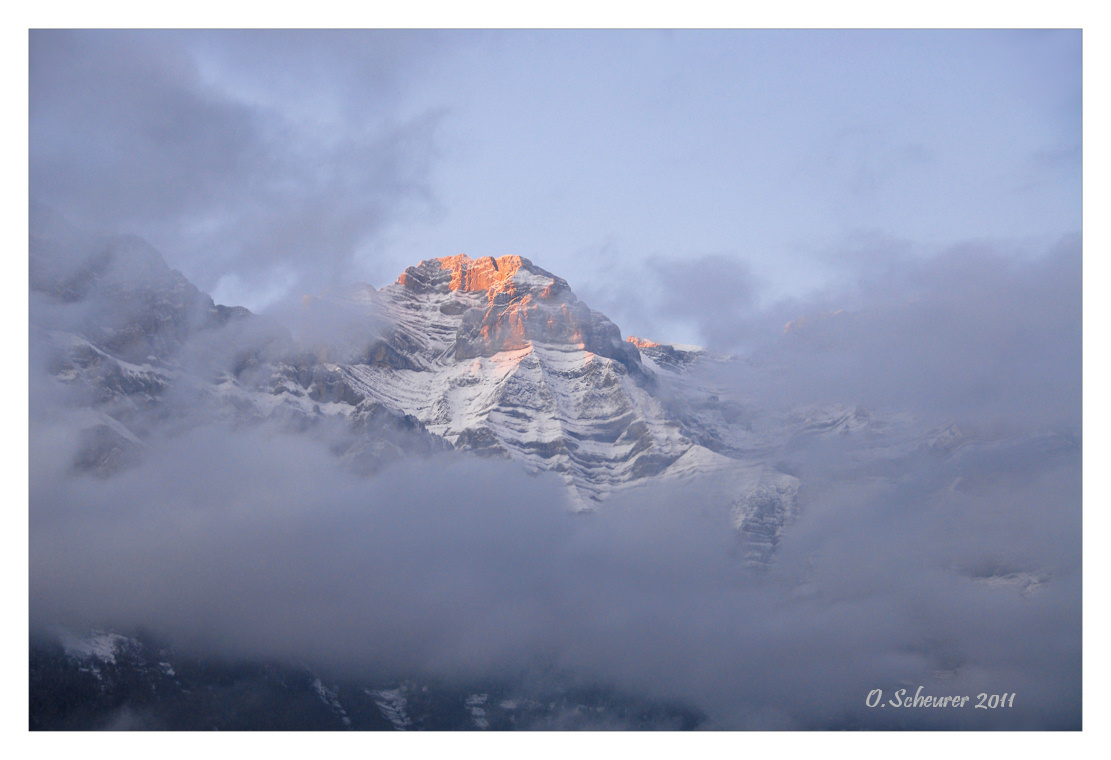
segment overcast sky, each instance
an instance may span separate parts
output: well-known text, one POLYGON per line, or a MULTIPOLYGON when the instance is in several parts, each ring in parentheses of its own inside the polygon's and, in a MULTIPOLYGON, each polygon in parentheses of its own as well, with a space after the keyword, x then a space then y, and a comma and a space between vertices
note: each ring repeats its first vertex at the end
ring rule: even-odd
POLYGON ((33 31, 30 42, 30 194, 86 227, 141 234, 216 301, 262 309, 340 281, 362 280, 381 287, 421 259, 464 252, 472 256, 518 254, 565 278, 586 302, 607 312, 627 334, 653 332, 656 339, 705 342, 710 338, 666 293, 676 276, 729 287, 704 266, 715 262, 741 274, 746 297, 760 303, 822 291, 851 276, 862 240, 881 240, 917 256, 932 256, 973 240, 1039 253, 1081 229, 1081 34, 1077 31, 909 31, 93 32, 33 31))

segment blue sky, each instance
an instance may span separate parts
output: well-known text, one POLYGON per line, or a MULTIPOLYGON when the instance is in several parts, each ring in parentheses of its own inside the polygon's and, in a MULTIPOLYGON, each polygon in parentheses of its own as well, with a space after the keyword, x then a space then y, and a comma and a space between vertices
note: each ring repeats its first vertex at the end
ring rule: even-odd
POLYGON ((702 337, 689 322, 643 317, 666 302, 663 272, 713 261, 741 267, 759 304, 820 291, 854 275, 861 247, 894 247, 924 257, 973 240, 1036 254, 1081 226, 1081 35, 1079 31, 707 31, 291 32, 34 32, 31 37, 31 195, 90 227, 143 235, 199 286, 221 300, 263 309, 340 282, 360 279, 382 287, 420 259, 463 252, 473 256, 519 254, 567 279, 584 300, 608 313, 627 333, 655 331, 658 339, 697 341, 702 337))

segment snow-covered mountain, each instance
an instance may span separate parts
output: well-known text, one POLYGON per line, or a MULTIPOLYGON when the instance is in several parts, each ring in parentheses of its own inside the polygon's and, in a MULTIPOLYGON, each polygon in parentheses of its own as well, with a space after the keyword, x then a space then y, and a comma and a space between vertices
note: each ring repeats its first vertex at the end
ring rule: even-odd
MULTIPOLYGON (((379 291, 366 284, 306 299, 293 333, 243 309, 217 306, 140 239, 83 236, 56 218, 32 225, 32 330, 44 333, 52 350, 44 360, 55 380, 86 393, 80 466, 106 475, 138 455, 147 432, 170 419, 184 425, 215 420, 236 424, 273 419, 300 426, 339 421, 347 433, 342 456, 354 467, 369 473, 392 459, 414 452, 452 449, 516 460, 532 471, 554 472, 564 480, 572 509, 594 510, 615 492, 660 481, 708 480, 728 499, 735 526, 771 549, 792 512, 799 481, 753 456, 740 456, 715 443, 722 435, 694 417, 675 415, 675 408, 705 405, 704 395, 683 377, 706 356, 700 349, 628 338, 605 316, 578 300, 564 280, 518 256, 472 258, 462 255, 421 261, 379 291)), ((720 408, 702 416, 721 422, 720 408)))
MULTIPOLYGON (((726 588, 723 620, 740 621, 753 609, 734 589, 784 603, 792 620, 844 587, 826 582, 827 567, 843 573, 846 546, 850 565, 889 536, 895 549, 917 542, 919 526, 940 532, 940 557, 921 566, 953 587, 1036 603, 1072 583, 1067 566, 1053 565, 1021 532, 983 548, 948 531, 950 518, 986 519, 1011 504, 1025 486, 1050 489, 1038 476, 1054 467, 1079 469, 1079 440, 1067 431, 978 427, 975 420, 916 420, 912 413, 867 408, 813 381, 811 394, 769 392, 806 362, 783 362, 775 352, 742 359, 631 336, 577 298, 566 281, 519 256, 435 258, 410 267, 385 288, 357 285, 305 297, 297 312, 282 322, 215 303, 139 238, 88 234, 41 208, 32 208, 30 251, 32 514, 32 577, 48 582, 59 552, 44 525, 98 512, 83 502, 121 504, 120 514, 153 514, 173 477, 163 478, 174 451, 206 451, 213 438, 234 429, 222 452, 248 450, 222 473, 237 487, 273 494, 239 466, 256 460, 275 470, 267 440, 309 462, 296 500, 308 521, 281 525, 283 536, 317 520, 316 495, 341 480, 334 500, 359 508, 349 484, 391 506, 412 478, 456 457, 499 458, 563 481, 568 510, 591 513, 574 527, 601 528, 608 546, 613 525, 639 527, 637 505, 667 509, 665 527, 690 525, 722 540, 726 588), (360 482, 399 459, 426 456, 433 467, 408 465, 360 482), (142 499, 132 498, 128 475, 143 483, 142 499), (826 535, 839 540, 823 555, 826 535), (45 483, 65 486, 47 497, 45 483), (52 500, 68 506, 52 517, 52 500)), ((145 633, 143 626, 90 603, 90 623, 67 629, 69 617, 48 610, 31 641, 31 724, 33 728, 497 729, 501 728, 694 727, 702 722, 700 695, 685 694, 683 704, 631 696, 638 690, 585 681, 550 658, 545 634, 534 673, 465 673, 462 683, 440 682, 406 663, 382 676, 328 669, 294 658, 245 655, 212 660, 203 641, 192 651, 145 633)), ((625 570, 629 556, 657 558, 634 541, 597 565, 621 567, 615 594, 603 593, 597 607, 619 612, 576 639, 589 613, 576 621, 570 647, 630 630, 639 623, 641 566, 625 570)), ((946 679, 979 665, 947 640, 925 637, 900 645, 946 679)), ((490 489, 468 493, 447 476, 437 499, 418 497, 433 515, 414 524, 434 525, 460 507, 466 522, 490 489)), ((358 607, 367 580, 401 592, 430 588, 436 610, 443 590, 405 566, 384 578, 372 562, 356 580, 358 607)), ((348 597, 330 587, 352 565, 341 557, 323 573, 329 597, 347 615, 348 597)), ((540 567, 577 566, 584 553, 577 540, 540 567)), ((706 553, 679 540, 672 568, 685 569, 706 553)), ((78 596, 102 592, 72 582, 63 566, 53 589, 78 596)), ((249 502, 244 533, 253 538, 265 499, 249 502)), ((439 629, 418 614, 398 617, 402 631, 439 629)), ((224 489, 189 496, 188 506, 224 503, 224 489)), ((352 531, 355 557, 371 556, 361 539, 374 533, 352 531)), ((210 472, 186 456, 186 483, 210 472)), ((667 595, 654 619, 671 619, 675 598, 667 595)), ((388 621, 399 593, 371 611, 388 621)), ((231 607, 238 628, 239 599, 256 596, 249 582, 231 607)), ((791 323, 790 338, 808 338, 806 322, 791 323)), ((808 725, 847 725, 837 715, 808 725)), ((513 514, 526 496, 500 504, 513 514)), ((466 642, 497 626, 467 630, 466 642)), ((497 524, 507 511, 485 516, 497 524)))
MULTIPOLYGON (((307 297, 289 328, 241 308, 217 305, 138 237, 89 235, 42 208, 32 208, 30 244, 32 371, 43 370, 65 394, 65 415, 81 439, 73 466, 105 477, 140 460, 145 443, 155 431, 212 424, 250 425, 268 421, 302 433, 326 426, 331 447, 351 468, 366 475, 401 457, 451 450, 514 460, 533 472, 552 472, 564 481, 571 510, 601 510, 612 496, 660 484, 697 487, 728 512, 751 560, 761 563, 772 555, 796 509, 800 480, 788 471, 792 451, 807 442, 833 441, 849 458, 845 471, 866 473, 925 453, 958 458, 974 436, 955 427, 920 429, 908 415, 883 415, 846 403, 813 404, 777 412, 746 405, 743 393, 712 380, 714 367, 737 361, 695 348, 623 336, 616 324, 578 299, 565 280, 518 256, 471 258, 461 255, 422 261, 379 290, 365 284, 307 297)), ((1032 444, 1045 450, 1076 447, 1048 433, 1032 444)), ((44 389, 33 384, 32 406, 49 415, 52 404, 35 402, 44 389)))
MULTIPOLYGON (((655 360, 634 339, 622 340, 618 326, 577 299, 564 280, 517 256, 473 259, 462 255, 425 261, 404 271, 396 282, 378 291, 366 285, 305 306, 352 313, 364 310, 367 323, 385 326, 382 333, 357 359, 340 362, 321 361, 317 368, 330 382, 322 415, 352 415, 367 401, 415 418, 429 431, 457 449, 508 457, 532 468, 561 474, 578 509, 592 509, 614 491, 655 478, 670 479, 717 473, 735 481, 739 525, 746 518, 745 501, 758 492, 780 494, 782 514, 789 512, 796 481, 757 461, 741 461, 717 453, 686 436, 658 396, 663 374, 677 374, 701 352, 653 345, 655 360)), ((311 395, 293 366, 277 364, 275 388, 295 399, 311 395)))

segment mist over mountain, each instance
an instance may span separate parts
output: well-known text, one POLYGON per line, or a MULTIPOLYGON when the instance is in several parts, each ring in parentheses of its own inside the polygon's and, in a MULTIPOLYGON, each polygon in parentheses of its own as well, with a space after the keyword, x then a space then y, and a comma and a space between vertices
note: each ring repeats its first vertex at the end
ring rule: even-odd
POLYGON ((983 245, 924 261, 892 252, 845 289, 756 310, 746 288, 713 288, 714 300, 699 300, 698 279, 671 278, 666 303, 680 304, 720 346, 749 336, 742 356, 630 335, 574 295, 567 281, 519 255, 420 261, 383 288, 353 284, 306 295, 297 309, 264 315, 214 303, 141 239, 79 230, 48 208, 32 206, 30 251, 30 553, 33 702, 42 727, 206 727, 220 711, 181 695, 203 686, 237 684, 289 718, 281 727, 1069 728, 1080 724, 1080 243, 1075 237, 1022 259, 983 245), (928 694, 1016 693, 1007 710, 873 710, 864 697, 922 685, 928 694), (80 711, 51 700, 63 684, 88 696, 80 711), (135 696, 152 688, 169 694, 164 702, 135 696))

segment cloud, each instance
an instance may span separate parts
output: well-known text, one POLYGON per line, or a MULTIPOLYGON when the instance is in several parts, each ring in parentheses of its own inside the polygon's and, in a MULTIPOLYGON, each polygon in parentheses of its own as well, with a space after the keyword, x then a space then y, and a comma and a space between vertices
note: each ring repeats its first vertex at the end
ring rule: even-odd
MULTIPOLYGON (((31 625, 151 629, 182 646, 242 657, 297 657, 337 673, 373 677, 514 678, 533 668, 696 705, 726 728, 1078 728, 1080 723, 1080 238, 1040 248, 981 241, 934 252, 875 233, 821 252, 812 263, 836 273, 810 295, 774 300, 751 264, 730 253, 634 261, 609 244, 602 277, 574 286, 582 299, 644 337, 660 340, 684 330, 712 349, 742 353, 743 360, 709 365, 704 377, 763 420, 812 404, 839 403, 914 416, 913 438, 793 439, 766 455, 802 480, 798 513, 764 572, 746 566, 721 495, 698 485, 673 484, 616 495, 596 515, 571 516, 555 477, 526 475, 511 463, 448 454, 403 459, 370 477, 358 477, 333 453, 351 442, 329 425, 213 424, 199 381, 236 363, 243 349, 290 351, 282 329, 252 320, 187 338, 174 359, 186 382, 169 394, 169 417, 150 424, 128 468, 107 479, 72 472, 84 432, 83 399, 51 380, 51 331, 81 331, 112 303, 32 297, 30 483, 31 625), (920 686, 932 694, 1018 693, 1013 711, 870 711, 867 692, 920 686), (926 429, 953 423, 975 430, 958 452, 921 445, 926 429)), ((437 213, 431 180, 445 111, 406 99, 408 82, 438 62, 449 40, 439 34, 160 33, 33 31, 30 48, 31 192, 83 224, 148 236, 202 286, 292 315, 291 299, 350 277, 355 259, 395 221, 437 213)), ((895 135, 873 150, 850 134, 832 147, 826 168, 868 198, 898 175, 937 170, 945 154, 895 135)), ((341 353, 362 350, 377 327, 357 307, 324 299, 293 324, 296 336, 341 353)), ((1078 155, 1067 140, 1033 155, 1034 174, 1067 179, 1078 155)), ((74 248, 46 278, 65 285, 105 251, 74 248)), ((1079 94, 1070 88, 1059 105, 1065 120, 1075 119, 1079 94)), ((1076 57, 1075 34, 1046 41, 1076 57)), ((151 270, 133 246, 129 274, 151 270)))
POLYGON ((755 347, 743 361, 707 363, 707 378, 744 407, 739 424, 774 425, 798 405, 837 402, 917 415, 907 434, 795 438, 760 455, 801 479, 798 511, 765 571, 751 569, 730 523, 729 500, 709 482, 659 484, 614 495, 595 515, 569 515, 562 485, 553 475, 528 476, 512 463, 450 453, 406 458, 359 478, 341 457, 353 435, 341 426, 280 419, 219 424, 203 390, 208 379, 236 363, 244 350, 291 352, 291 339, 332 340, 329 351, 360 350, 375 325, 356 301, 321 300, 304 312, 292 338, 253 318, 186 334, 170 361, 179 380, 153 415, 124 409, 145 431, 122 470, 108 478, 73 472, 87 433, 86 404, 50 378, 51 331, 83 331, 106 302, 97 289, 65 304, 66 284, 92 264, 103 267, 101 282, 176 276, 135 239, 87 239, 55 219, 36 233, 35 279, 56 298, 32 298, 30 589, 32 626, 152 631, 181 647, 242 658, 296 658, 344 678, 524 679, 532 671, 692 705, 724 728, 1076 728, 1079 724, 1080 642, 1079 241, 1071 238, 1035 256, 973 244, 930 259, 878 240, 859 248, 845 285, 814 297, 760 308, 757 287, 745 268, 709 257, 698 270, 656 261, 675 313, 709 326, 723 343, 741 334, 755 347), (1003 714, 873 711, 863 704, 868 692, 921 686, 931 695, 1017 692, 1022 703, 1003 714), (984 430, 950 449, 926 446, 928 427, 955 422, 984 430))
POLYGON ((73 477, 58 467, 70 437, 62 427, 36 426, 32 430, 31 625, 142 627, 185 648, 237 657, 294 657, 346 678, 516 679, 540 671, 697 706, 720 728, 1077 727, 1079 719, 1079 509, 1079 457, 1039 463, 1020 477, 1008 469, 984 491, 946 490, 968 465, 903 462, 884 480, 821 476, 825 454, 796 460, 811 491, 768 573, 754 572, 742 562, 724 507, 698 486, 673 485, 616 498, 595 516, 570 516, 555 478, 527 476, 510 463, 456 457, 405 461, 367 480, 343 470, 322 442, 266 428, 236 431, 203 428, 149 442, 142 464, 106 481, 73 477), (1005 714, 873 713, 863 705, 866 693, 920 685, 934 694, 1018 691, 1021 705, 1005 714), (1045 586, 1024 596, 1017 587, 975 581, 977 571, 992 564, 1008 572, 1031 569, 1044 574, 1045 586))
POLYGON ((401 112, 395 90, 402 72, 437 49, 435 43, 421 47, 421 37, 383 33, 322 39, 309 34, 279 33, 282 44, 256 33, 186 33, 78 32, 32 31, 30 50, 30 170, 31 197, 55 207, 81 225, 110 232, 134 231, 171 254, 203 289, 210 290, 231 271, 252 307, 273 299, 274 281, 293 276, 302 292, 350 275, 357 252, 399 216, 428 213, 436 204, 427 179, 442 111, 401 112), (343 79, 329 78, 329 88, 308 88, 298 65, 330 66, 348 52, 343 79), (279 49, 286 63, 267 68, 279 49))
MULTIPOLYGON (((623 327, 632 323, 654 340, 694 340, 716 352, 743 355, 745 362, 710 366, 711 378, 758 405, 782 408, 818 403, 848 403, 918 414, 939 424, 962 420, 996 430, 1051 428, 1079 436, 1081 344, 1081 239, 1072 234, 1047 244, 972 241, 937 252, 877 234, 860 234, 815 255, 815 266, 838 262, 829 284, 803 297, 768 298, 766 285, 743 260, 713 254, 690 260, 655 258, 642 267, 643 279, 611 278, 606 285, 585 282, 583 299, 609 313, 623 327)), ((625 258, 624 269, 636 266, 625 258)))
POLYGON ((934 419, 960 420, 1022 429, 1053 427, 1079 435, 1081 343, 1081 250, 1079 237, 1070 236, 1034 255, 987 244, 960 245, 931 258, 900 254, 872 263, 848 289, 823 293, 810 301, 782 303, 763 316, 765 344, 756 351, 757 363, 797 370, 768 374, 782 399, 800 402, 808 397, 831 398, 915 412, 934 419))
POLYGON ((747 334, 749 318, 756 306, 762 283, 745 261, 724 253, 708 254, 681 259, 656 256, 637 261, 617 240, 609 239, 602 244, 580 251, 579 269, 594 273, 570 283, 579 297, 593 308, 600 310, 620 325, 624 334, 655 340, 671 340, 676 342, 693 341, 718 349, 734 347, 747 334))

